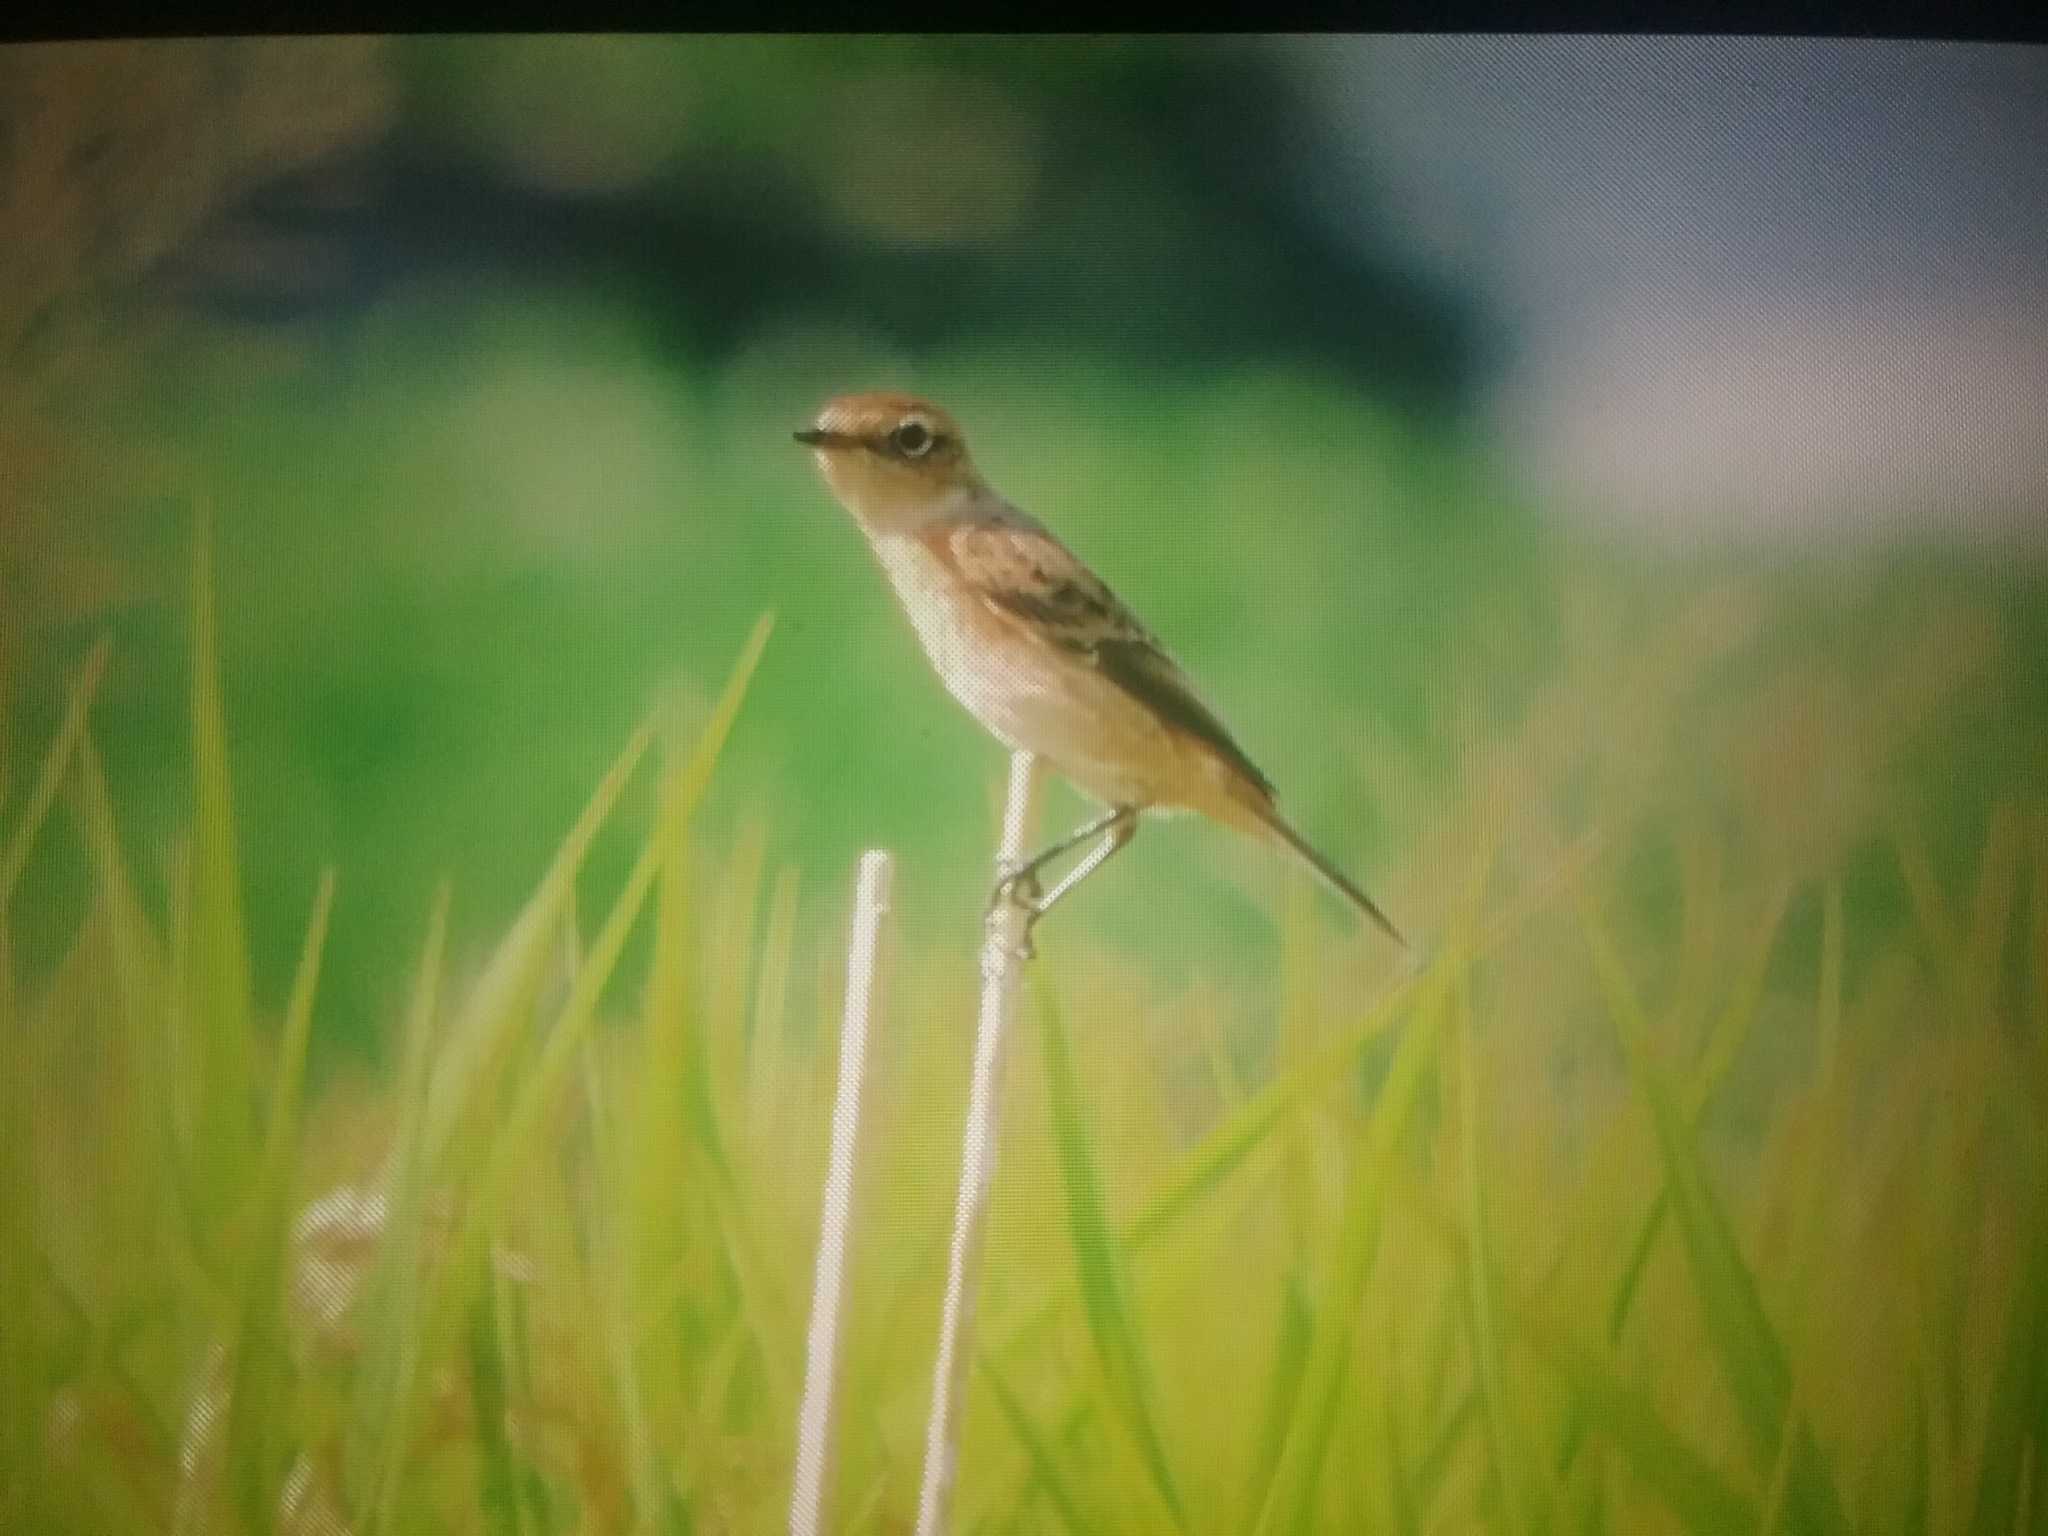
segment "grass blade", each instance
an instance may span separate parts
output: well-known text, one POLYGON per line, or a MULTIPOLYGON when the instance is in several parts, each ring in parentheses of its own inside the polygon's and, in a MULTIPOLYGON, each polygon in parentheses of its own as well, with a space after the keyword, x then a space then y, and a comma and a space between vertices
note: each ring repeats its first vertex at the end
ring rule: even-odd
POLYGON ((587 1042, 581 1053, 589 1140, 592 1199, 589 1204, 587 1250, 594 1304, 602 1315, 595 1320, 603 1337, 615 1413, 623 1430, 623 1451, 639 1526, 676 1529, 680 1511, 649 1431, 646 1397, 632 1336, 629 1257, 620 1215, 627 1210, 619 1168, 618 1129, 595 1053, 587 1042))
MULTIPOLYGON (((565 1001, 512 1104, 483 1142, 478 1171, 463 1173, 470 1192, 453 1254, 440 1272, 446 1279, 419 1304, 419 1334, 430 1343, 458 1320, 474 1367, 481 1344, 477 1288, 492 1284, 488 1251, 518 1178, 562 1096, 634 923, 666 858, 681 840, 766 638, 768 621, 763 619, 729 682, 698 751, 666 775, 658 799, 656 831, 643 849, 584 962, 577 966, 565 1001)), ((611 813, 652 736, 652 726, 641 727, 612 766, 485 969, 470 999, 456 1017, 426 1088, 414 1165, 425 1178, 469 1142, 457 1133, 466 1124, 478 1124, 479 1108, 495 1097, 490 1082, 520 1021, 535 1004, 573 898, 575 879, 596 832, 611 813)), ((390 1509, 389 1462, 379 1508, 390 1509)), ((402 1455, 402 1443, 386 1455, 402 1455)))
POLYGON ((1758 1527, 1758 1536, 1774 1536, 1779 1531, 1797 1431, 1802 1424, 1796 1398, 1786 1414, 1785 1426, 1766 1487, 1766 1497, 1758 1527))
POLYGON ((401 1475, 419 1402, 417 1386, 421 1347, 422 1229, 426 1187, 424 1158, 426 1096, 438 1011, 451 892, 444 883, 436 897, 408 1008, 403 1060, 398 1081, 399 1122, 385 1182, 386 1216, 375 1264, 366 1284, 366 1314, 371 1320, 368 1357, 356 1380, 353 1426, 359 1444, 368 1448, 348 1464, 362 1467, 369 1481, 367 1530, 374 1533, 392 1528, 401 1475))
POLYGON ((1761 1511, 1752 1501, 1729 1486, 1716 1470, 1666 1425, 1649 1399, 1616 1377, 1594 1356, 1526 1312, 1510 1308, 1509 1316, 1517 1334, 1567 1382, 1590 1424, 1621 1454, 1636 1477, 1656 1491, 1675 1516, 1696 1536, 1719 1536, 1757 1530, 1761 1511))
POLYGON ((1025 1450, 1033 1471, 1035 1485, 1043 1491, 1061 1521, 1074 1536, 1090 1536, 1100 1528, 1084 1516, 1082 1505, 1068 1485, 1059 1459, 1007 1383, 993 1359, 984 1353, 980 1360, 982 1372, 1002 1413, 1025 1450))
POLYGON ((1454 1464, 1454 1459, 1469 1434, 1473 1433, 1480 1420, 1482 1411, 1479 1390, 1475 1386, 1465 1391, 1444 1416, 1415 1465, 1411 1480, 1415 1508, 1425 1510, 1432 1506, 1454 1464))
MULTIPOLYGON (((1126 1241, 1133 1254, 1152 1247, 1224 1187, 1231 1177, 1270 1149, 1272 1132, 1311 1101, 1337 1091, 1334 1085, 1354 1081, 1351 1069, 1360 1053, 1381 1037, 1413 1002, 1422 978, 1414 972, 1399 977, 1344 1031, 1242 1102, 1205 1135, 1126 1226, 1126 1241)), ((1541 884, 1535 896, 1525 895, 1482 927, 1470 949, 1475 960, 1514 936, 1543 909, 1542 900, 1571 884, 1598 851, 1597 840, 1560 862, 1558 873, 1541 884)), ((1046 1297, 1011 1329, 993 1351, 1006 1360, 1041 1334, 1068 1296, 1064 1289, 1046 1297)))
MULTIPOLYGON (((2037 1060, 2038 1077, 2042 1094, 2048 1095, 2048 811, 2036 814, 2034 831, 2030 909, 2031 924, 2030 969, 2032 983, 2026 1003, 2037 1060)), ((2044 1497, 2041 1507, 2048 1508, 2048 1497, 2044 1497)), ((2037 1100, 2037 1110, 2045 1107, 2037 1100)))
POLYGON ((1469 990, 1462 978, 1455 989, 1457 1081, 1466 1205, 1467 1251, 1467 1314, 1474 1364, 1495 1473, 1508 1529, 1514 1536, 1544 1536, 1550 1523, 1541 1488, 1533 1483, 1522 1431, 1508 1397, 1506 1362, 1497 1324, 1499 1305, 1477 1133, 1477 1106, 1473 1078, 1469 990))
POLYGON ((1390 1398, 1383 1393, 1379 1399, 1379 1434, 1386 1473, 1388 1511, 1390 1527, 1396 1536, 1419 1536, 1423 1529, 1417 1489, 1409 1472, 1390 1398))
POLYGON ((1358 1138, 1349 1180, 1350 1204, 1337 1247, 1336 1270, 1318 1307, 1320 1320, 1306 1369, 1304 1387, 1255 1530, 1258 1536, 1287 1536, 1315 1529, 1322 1473, 1344 1384, 1355 1325, 1377 1250, 1388 1183, 1396 1151, 1424 1083, 1432 1073, 1449 990, 1470 958, 1464 939, 1491 857, 1477 862, 1452 938, 1428 970, 1415 1013, 1400 1042, 1366 1129, 1358 1138))
POLYGON ((250 1222, 241 1259, 241 1314, 234 1350, 226 1443, 234 1462, 236 1496, 246 1524, 253 1530, 268 1529, 285 1457, 284 1438, 294 1367, 285 1332, 284 1279, 289 1257, 289 1216, 305 1064, 311 1020, 333 900, 334 880, 330 871, 321 879, 284 1023, 263 1150, 249 1204, 250 1222))
POLYGON ((1985 1441, 1969 1526, 1970 1536, 2004 1536, 2023 1527, 2030 1439, 2033 1462, 2031 1496, 2038 1506, 2044 1497, 2042 1457, 2048 1454, 2048 1431, 2044 1431, 2042 1414, 2048 1403, 2048 1293, 2048 1234, 2034 1235, 2021 1283, 2014 1292, 2011 1321, 1991 1386, 1985 1441))
MULTIPOLYGON (((1686 1122, 1696 1131, 1712 1099, 1739 1054, 1757 1018, 1769 962, 1789 903, 1789 891, 1780 885, 1728 1002, 1712 1030, 1685 1093, 1686 1122)), ((1669 1192, 1660 1186, 1633 1240, 1608 1310, 1607 1335, 1610 1343, 1618 1342, 1631 1315, 1643 1277, 1669 1212, 1669 1192)), ((1584 1425, 1575 1408, 1562 1433, 1556 1464, 1560 1473, 1568 1473, 1583 1437, 1584 1425)), ((1831 995, 1824 958, 1822 1004, 1824 1029, 1828 996, 1839 1004, 1839 975, 1831 995)))
POLYGON ((1899 1502, 1898 1536, 1926 1536, 1930 1528, 1931 1489, 1935 1454, 1923 1375, 1916 1374, 1911 1397, 1905 1486, 1899 1502))
POLYGON ((738 709, 773 627, 772 617, 764 614, 751 633, 723 695, 676 778, 681 805, 666 833, 670 841, 656 896, 654 942, 646 1009, 645 1041, 635 1113, 634 1153, 629 1194, 640 1251, 634 1294, 644 1301, 655 1290, 656 1276, 672 1264, 674 1244, 661 1238, 673 1228, 668 1198, 675 1178, 674 1152, 694 1143, 720 1178, 730 1179, 731 1171, 713 1100, 692 964, 694 952, 687 828, 738 713, 738 709), (681 1112, 695 1135, 686 1142, 681 1112))
POLYGON ((1282 1310, 1264 1411, 1244 1487, 1242 1524, 1248 1525, 1256 1518, 1261 1500, 1272 1479, 1299 1396, 1314 1328, 1314 1307, 1302 1285, 1299 1270, 1289 1270, 1282 1298, 1282 1310))
POLYGON ((4 847, 0 847, 0 922, 4 922, 10 910, 13 894, 78 748, 85 742, 91 703, 103 678, 112 642, 102 638, 89 653, 72 688, 63 719, 44 756, 22 814, 4 847))
POLYGON ((1839 1081, 1842 1031, 1843 947, 1844 943, 1842 884, 1838 878, 1828 880, 1824 891, 1820 978, 1816 1033, 1817 1092, 1825 1097, 1839 1081))
POLYGON ((1109 1221, 1086 1110, 1073 1068, 1066 1032, 1050 986, 1042 982, 1036 989, 1050 1112, 1085 1316, 1116 1405, 1135 1441, 1156 1489, 1179 1527, 1187 1529, 1186 1511, 1171 1468, 1157 1414, 1153 1381, 1131 1296, 1126 1254, 1109 1221))
POLYGON ((219 666, 210 541, 210 518, 200 517, 195 542, 192 585, 192 662, 190 694, 195 811, 191 864, 190 952, 184 1015, 190 1034, 188 1098, 195 1115, 189 1156, 202 1221, 201 1252, 216 1251, 213 1239, 236 1196, 255 1141, 253 1007, 219 666))
POLYGON ((2010 801, 1996 803, 1985 832, 1985 843, 1979 865, 1979 876, 1960 955, 1961 970, 1956 982, 1958 1013, 1972 1020, 1994 1014, 2024 857, 2024 821, 2010 801))
POLYGON ((1382 1035, 1400 1015, 1401 1006, 1412 1001, 1415 983, 1407 979, 1393 986, 1347 1030, 1306 1057, 1288 1073, 1269 1082, 1204 1137, 1175 1174, 1153 1195, 1128 1226, 1128 1240, 1133 1248, 1144 1248, 1166 1234, 1264 1146, 1273 1133, 1311 1098, 1336 1091, 1334 1085, 1349 1080, 1348 1068, 1360 1052, 1382 1035))
POLYGON ((655 835, 646 843, 574 978, 567 997, 487 1154, 485 1171, 475 1182, 473 1199, 463 1225, 463 1247, 457 1275, 475 1275, 519 1175, 538 1146, 547 1121, 560 1104, 597 1009, 655 879, 686 834, 688 824, 765 643, 769 621, 761 621, 732 674, 698 751, 669 773, 660 790, 655 835))
POLYGON ((581 866, 600 827, 611 816, 652 737, 651 726, 638 729, 604 776, 536 888, 489 959, 467 1001, 451 1023, 446 1044, 438 1053, 425 1112, 424 1144, 430 1164, 439 1165, 476 1106, 486 1099, 493 1064, 502 1054, 512 1032, 536 1001, 581 866))
MULTIPOLYGON (((112 960, 110 968, 114 1008, 120 1023, 111 1052, 122 1090, 117 1113, 123 1132, 110 1156, 120 1164, 104 1209, 104 1219, 129 1232, 152 1231, 162 1210, 188 1204, 188 1196, 176 1185, 181 1173, 175 1129, 163 1089, 171 1066, 165 1029, 166 963, 162 942, 145 915, 119 842, 108 788, 90 735, 78 742, 72 786, 73 811, 87 847, 112 960)), ((176 1251, 166 1257, 182 1258, 189 1273, 197 1267, 176 1251)))
POLYGON ((1773 892, 1751 948, 1725 1005, 1714 1024, 1684 1092, 1683 1109, 1688 1125, 1696 1128, 1716 1092, 1725 1080, 1749 1037, 1760 1011, 1770 964, 1790 901, 1790 889, 1781 883, 1773 892))
MULTIPOLYGON (((38 1259, 42 1247, 34 1201, 17 1193, 35 1190, 33 1131, 36 1085, 15 995, 13 961, 5 924, 0 922, 0 1182, 10 1196, 0 1200, 0 1306, 11 1321, 35 1317, 38 1259)), ((31 1329, 16 1322, 0 1330, 0 1366, 6 1385, 0 1392, 0 1454, 10 1475, 0 1476, 0 1528, 29 1530, 40 1499, 33 1478, 11 1474, 37 1464, 46 1396, 37 1383, 41 1354, 31 1329)))
POLYGON ((495 1278, 486 1266, 475 1278, 464 1337, 476 1435, 479 1483, 479 1502, 485 1529, 497 1536, 520 1536, 521 1528, 515 1457, 507 1431, 508 1398, 497 1316, 495 1278))
MULTIPOLYGON (((1582 928, 1632 1079, 1650 1111, 1663 1164, 1666 1189, 1710 1337, 1761 1469, 1767 1472, 1778 1449, 1790 1392, 1790 1373, 1782 1345, 1764 1310, 1755 1282, 1693 1150, 1690 1124, 1651 1058, 1642 1007, 1601 922, 1588 905, 1581 905, 1582 928)), ((1807 1429, 1797 1431, 1788 1507, 1793 1529, 1833 1535, 1847 1528, 1838 1495, 1807 1429)))

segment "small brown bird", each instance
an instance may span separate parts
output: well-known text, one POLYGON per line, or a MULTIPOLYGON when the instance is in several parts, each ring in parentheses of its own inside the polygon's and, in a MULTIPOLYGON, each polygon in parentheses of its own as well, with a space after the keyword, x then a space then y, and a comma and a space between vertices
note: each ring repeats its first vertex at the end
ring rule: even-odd
POLYGON ((1003 874, 990 903, 1016 898, 1026 910, 1024 954, 1032 923, 1132 840, 1140 813, 1195 812, 1290 848, 1399 944, 1406 943, 1372 899, 1300 836, 1277 809, 1272 787, 1159 643, 1104 583, 1038 521, 1006 501, 977 474, 956 421, 936 405, 903 394, 871 393, 834 398, 795 439, 813 448, 823 478, 866 534, 944 685, 981 724, 1010 748, 1036 753, 1108 808, 1107 813, 1003 874), (1101 841, 1047 892, 1036 877, 1049 862, 1096 837, 1101 841))

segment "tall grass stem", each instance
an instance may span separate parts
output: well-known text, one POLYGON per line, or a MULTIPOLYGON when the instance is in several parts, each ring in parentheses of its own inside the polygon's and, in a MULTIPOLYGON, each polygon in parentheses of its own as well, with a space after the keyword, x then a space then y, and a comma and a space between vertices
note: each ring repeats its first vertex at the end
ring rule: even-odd
POLYGON ((894 869, 893 855, 883 849, 863 853, 858 869, 848 957, 847 983, 842 1017, 838 1077, 815 1270, 803 1393, 798 1416, 796 1462, 789 1525, 791 1536, 813 1536, 825 1529, 823 1509, 829 1478, 836 1353, 846 1253, 851 1226, 867 1041, 883 984, 880 950, 883 924, 889 909, 894 869))
MULTIPOLYGON (((1000 1120, 999 1090, 1004 1049, 1015 1012, 1022 965, 1018 952, 1023 936, 1024 913, 1014 902, 994 903, 987 915, 982 956, 982 982, 973 1071, 944 1303, 934 1372, 916 1536, 944 1536, 957 1455, 958 1423, 972 1321, 975 1277, 995 1159, 1000 1120)), ((1033 754, 1013 753, 996 863, 999 872, 1024 858, 1027 839, 1036 821, 1043 775, 1033 754)))

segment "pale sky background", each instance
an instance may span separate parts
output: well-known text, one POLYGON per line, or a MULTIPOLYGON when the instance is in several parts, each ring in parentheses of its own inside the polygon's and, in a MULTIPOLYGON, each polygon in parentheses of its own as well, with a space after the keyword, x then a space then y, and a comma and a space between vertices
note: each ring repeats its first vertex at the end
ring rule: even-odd
POLYGON ((1324 188, 1333 218, 1343 219, 1348 186, 1375 186, 1423 250, 1482 281, 1505 307, 1518 357, 1495 407, 1505 447, 1536 476, 1559 512, 1693 533, 1838 538, 1924 528, 1995 537, 2022 528, 2048 537, 2048 46, 1801 39, 1433 37, 1290 41, 1354 158, 1324 188))

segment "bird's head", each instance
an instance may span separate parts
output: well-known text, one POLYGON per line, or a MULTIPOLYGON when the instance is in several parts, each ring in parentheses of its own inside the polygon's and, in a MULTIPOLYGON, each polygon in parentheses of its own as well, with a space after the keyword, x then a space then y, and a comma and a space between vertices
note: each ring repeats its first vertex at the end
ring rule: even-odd
POLYGON ((793 435, 812 449, 820 471, 838 499, 865 522, 880 529, 907 527, 943 510, 961 493, 980 484, 958 425, 945 409, 906 394, 883 392, 840 396, 823 405, 811 426, 793 435))

